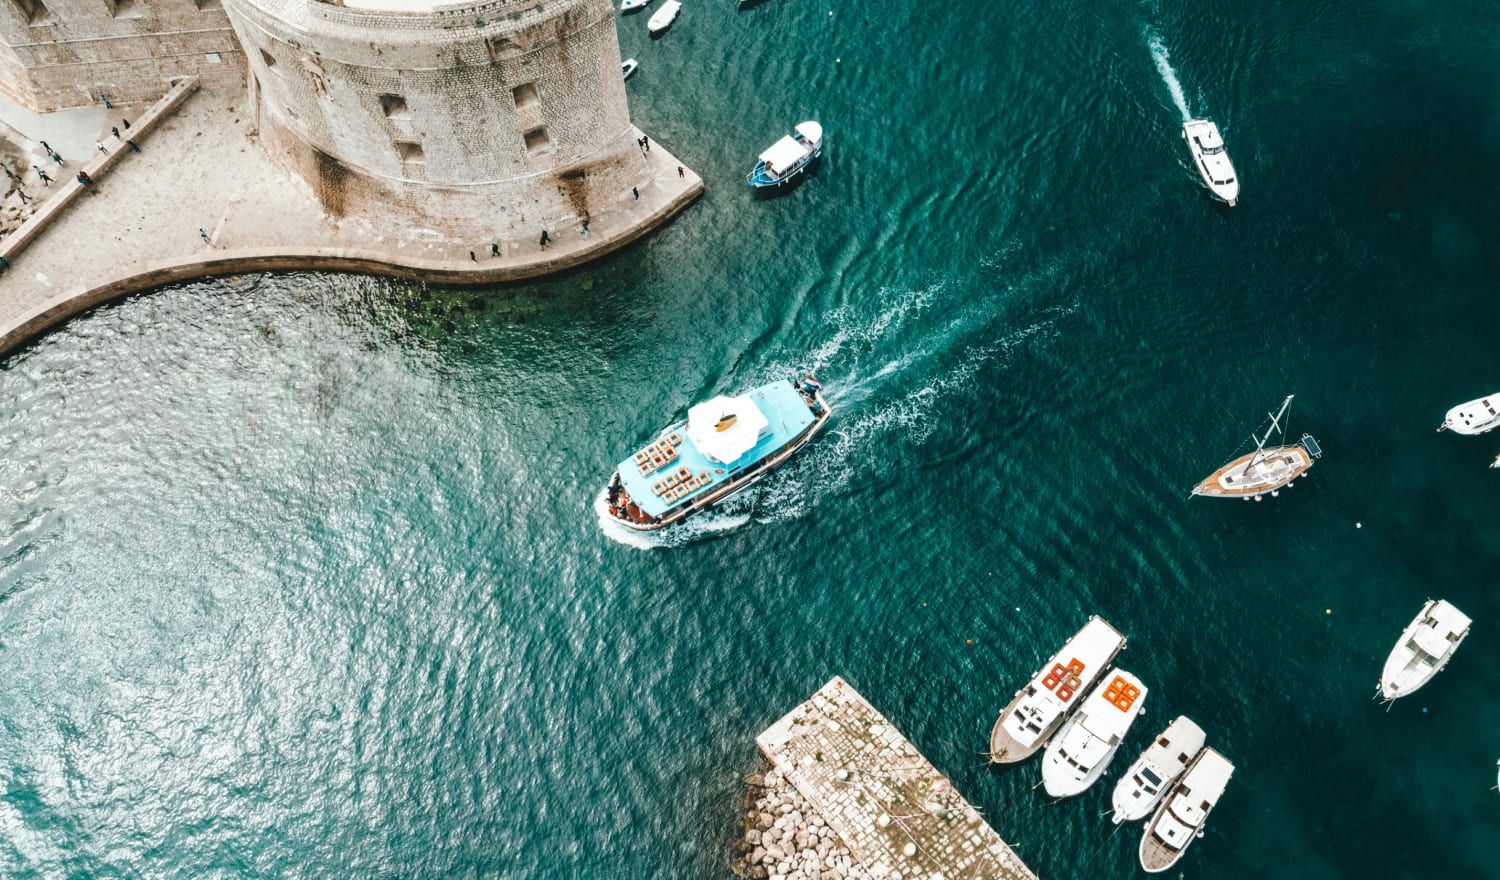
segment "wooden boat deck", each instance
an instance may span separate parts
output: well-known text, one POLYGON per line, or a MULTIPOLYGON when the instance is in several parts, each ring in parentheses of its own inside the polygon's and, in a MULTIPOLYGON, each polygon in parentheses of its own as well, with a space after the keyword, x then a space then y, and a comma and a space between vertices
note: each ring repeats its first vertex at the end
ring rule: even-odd
POLYGON ((1262 462, 1282 458, 1290 465, 1290 469, 1279 481, 1247 483, 1243 486, 1227 487, 1221 482, 1224 476, 1247 463, 1256 454, 1253 452, 1237 458, 1222 466, 1194 488, 1193 494, 1220 497, 1251 497, 1279 489, 1303 475, 1312 466, 1313 460, 1301 445, 1289 445, 1266 450, 1262 462))

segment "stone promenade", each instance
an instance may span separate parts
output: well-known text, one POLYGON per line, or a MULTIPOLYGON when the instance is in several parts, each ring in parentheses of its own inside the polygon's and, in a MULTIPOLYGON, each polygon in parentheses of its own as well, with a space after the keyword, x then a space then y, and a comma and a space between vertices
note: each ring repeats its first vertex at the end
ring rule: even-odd
POLYGON ((878 880, 1035 880, 1035 876, 966 800, 880 713, 842 679, 836 676, 805 702, 756 737, 757 745, 774 767, 765 779, 771 801, 784 800, 788 809, 775 808, 776 816, 751 829, 758 850, 747 861, 752 876, 823 878, 830 873, 836 877, 869 877, 878 880), (820 844, 830 828, 841 844, 831 851, 820 844), (805 853, 799 839, 819 838, 819 844, 805 853), (791 833, 776 833, 788 825, 783 817, 798 816, 791 833), (802 821, 802 803, 813 818, 808 828, 802 821), (850 865, 839 860, 846 851, 850 865))
MULTIPOLYGON (((0 356, 66 318, 107 300, 147 288, 213 274, 304 269, 367 272, 453 284, 477 284, 513 281, 566 269, 619 248, 659 226, 702 192, 702 181, 654 141, 649 154, 656 176, 634 196, 627 191, 590 218, 588 237, 584 237, 579 218, 557 218, 548 230, 553 243, 543 249, 538 240, 454 241, 429 230, 380 228, 378 218, 352 217, 337 221, 327 216, 308 185, 274 165, 260 147, 243 90, 205 87, 190 94, 147 135, 135 137, 142 152, 95 158, 104 168, 90 187, 31 236, 23 248, 9 252, 14 234, 0 245, 12 265, 0 278, 0 356), (210 233, 211 245, 200 239, 200 228, 210 233), (491 256, 491 244, 499 245, 501 256, 491 256)), ((101 137, 109 150, 127 150, 106 132, 101 137)))

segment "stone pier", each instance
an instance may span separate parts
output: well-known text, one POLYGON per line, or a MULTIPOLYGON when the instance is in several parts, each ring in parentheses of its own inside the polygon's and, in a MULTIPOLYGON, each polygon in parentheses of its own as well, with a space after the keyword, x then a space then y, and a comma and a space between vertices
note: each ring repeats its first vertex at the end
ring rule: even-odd
POLYGON ((827 876, 892 880, 1035 880, 1035 876, 981 816, 884 716, 843 680, 836 676, 805 702, 760 734, 755 741, 773 769, 758 781, 765 789, 746 839, 750 850, 740 868, 755 877, 820 879, 827 876), (816 841, 809 849, 802 841, 816 841))

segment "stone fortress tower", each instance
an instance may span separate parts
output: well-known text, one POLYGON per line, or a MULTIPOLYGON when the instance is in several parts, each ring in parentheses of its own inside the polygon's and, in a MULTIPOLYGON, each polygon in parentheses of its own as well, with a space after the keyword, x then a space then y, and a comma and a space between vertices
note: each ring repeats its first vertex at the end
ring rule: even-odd
POLYGON ((655 174, 629 118, 612 7, 608 0, 487 0, 453 3, 436 0, 225 0, 226 10, 245 50, 251 77, 251 100, 262 140, 274 160, 309 182, 330 215, 378 217, 415 231, 479 237, 537 236, 542 229, 554 229, 628 208, 634 188, 644 189, 655 174))

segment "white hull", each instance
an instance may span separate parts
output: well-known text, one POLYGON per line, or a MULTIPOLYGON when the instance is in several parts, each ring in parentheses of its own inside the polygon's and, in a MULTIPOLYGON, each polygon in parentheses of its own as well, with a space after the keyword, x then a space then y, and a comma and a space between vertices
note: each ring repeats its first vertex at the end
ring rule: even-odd
POLYGON ((653 35, 659 34, 670 28, 680 13, 683 5, 677 0, 667 0, 651 17, 648 21, 648 31, 653 35))
POLYGON ((1237 203, 1239 192, 1238 178, 1229 158, 1217 126, 1209 120, 1191 120, 1184 125, 1183 134, 1193 157, 1194 166, 1203 182, 1214 196, 1232 207, 1237 203))
POLYGON ((1407 626, 1387 659, 1380 680, 1380 694, 1388 701, 1407 696, 1421 688, 1445 667, 1469 632, 1470 619, 1448 602, 1441 600, 1429 600, 1414 620, 1407 626))
POLYGON ((1464 403, 1450 409, 1446 415, 1444 423, 1439 430, 1449 430, 1462 435, 1479 435, 1500 427, 1500 391, 1495 394, 1464 403))
POLYGON ((1109 672, 1076 712, 1047 746, 1042 768, 1044 786, 1048 794, 1056 798, 1076 796, 1087 790, 1101 777, 1116 753, 1129 729, 1142 710, 1148 689, 1137 677, 1123 670, 1117 669, 1109 672))
POLYGON ((1233 765, 1215 750, 1205 747, 1158 808, 1143 834, 1138 856, 1142 867, 1147 873, 1161 873, 1175 865, 1195 839, 1202 835, 1208 815, 1221 796, 1233 772, 1233 765))
POLYGON ((1125 644, 1125 638, 1107 622, 1092 615, 1088 622, 1015 695, 998 717, 990 735, 990 760, 996 763, 1015 763, 1030 757, 1045 744, 1074 708, 1084 701, 1083 692, 1106 671, 1125 644))
POLYGON ((1112 822, 1118 824, 1147 818, 1185 771, 1187 766, 1205 745, 1205 733, 1187 717, 1179 716, 1153 742, 1120 779, 1112 795, 1112 822))

